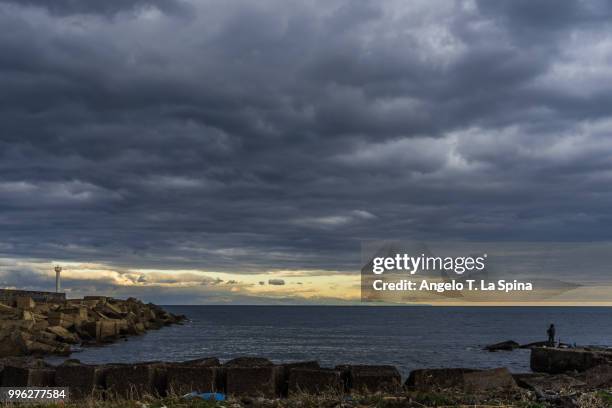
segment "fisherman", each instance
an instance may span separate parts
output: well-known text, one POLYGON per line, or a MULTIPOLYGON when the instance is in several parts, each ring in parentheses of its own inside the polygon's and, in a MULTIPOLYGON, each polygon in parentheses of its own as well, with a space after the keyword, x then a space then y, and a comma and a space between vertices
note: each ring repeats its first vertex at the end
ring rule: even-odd
POLYGON ((550 324, 550 325, 547 331, 548 337, 548 342, 549 346, 554 346, 555 342, 555 336, 556 332, 554 324, 550 324))

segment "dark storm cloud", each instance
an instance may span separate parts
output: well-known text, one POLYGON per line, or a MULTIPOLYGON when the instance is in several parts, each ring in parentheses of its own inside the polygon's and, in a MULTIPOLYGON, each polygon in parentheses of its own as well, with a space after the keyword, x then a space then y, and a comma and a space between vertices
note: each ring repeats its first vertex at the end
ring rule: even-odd
POLYGON ((112 16, 122 12, 135 12, 144 9, 154 7, 166 12, 175 12, 184 10, 186 4, 181 1, 171 0, 116 0, 94 1, 66 0, 55 0, 51 1, 39 0, 3 0, 7 3, 12 3, 16 5, 44 9, 54 15, 61 16, 67 16, 77 14, 86 14, 112 16))
POLYGON ((194 267, 245 272, 281 268, 358 270, 359 244, 364 239, 610 240, 611 117, 610 12, 605 2, 348 2, 222 1, 30 2, 0 1, 0 183, 0 251, 6 256, 105 262, 120 266, 194 267))

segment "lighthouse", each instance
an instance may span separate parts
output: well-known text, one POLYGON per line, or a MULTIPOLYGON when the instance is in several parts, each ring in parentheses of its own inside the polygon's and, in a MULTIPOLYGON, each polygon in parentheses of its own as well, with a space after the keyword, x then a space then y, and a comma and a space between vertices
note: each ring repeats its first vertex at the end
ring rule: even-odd
POLYGON ((59 293, 61 285, 60 284, 60 274, 62 270, 62 267, 60 266, 55 266, 54 271, 55 269, 56 277, 56 293, 59 293))

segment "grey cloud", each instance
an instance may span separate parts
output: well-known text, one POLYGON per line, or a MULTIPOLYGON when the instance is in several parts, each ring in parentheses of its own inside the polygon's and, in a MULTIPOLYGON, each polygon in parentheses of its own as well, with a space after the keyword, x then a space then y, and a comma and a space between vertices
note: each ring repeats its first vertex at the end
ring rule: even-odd
POLYGON ((562 5, 557 2, 365 2, 332 1, 292 4, 281 1, 237 2, 214 1, 30 2, 0 2, 0 24, 9 34, 0 39, 0 251, 5 256, 104 262, 120 267, 185 267, 248 273, 279 269, 358 270, 360 241, 369 239, 610 240, 612 198, 609 191, 612 148, 609 143, 611 85, 609 63, 610 8, 595 0, 562 5), (162 13, 142 13, 150 5, 162 13))
POLYGON ((285 281, 282 279, 269 279, 268 282, 269 285, 281 286, 285 285, 285 281))
POLYGON ((179 0, 117 0, 95 1, 63 0, 46 1, 44 0, 3 0, 3 2, 16 5, 33 7, 45 9, 53 15, 62 16, 67 16, 76 14, 113 16, 121 12, 133 12, 153 7, 165 12, 172 12, 185 11, 186 3, 179 0))

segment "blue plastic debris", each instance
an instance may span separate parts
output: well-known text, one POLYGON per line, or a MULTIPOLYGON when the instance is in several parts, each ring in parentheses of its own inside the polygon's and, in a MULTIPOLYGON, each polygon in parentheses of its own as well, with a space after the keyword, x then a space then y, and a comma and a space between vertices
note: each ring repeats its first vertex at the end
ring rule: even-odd
POLYGON ((183 398, 188 399, 199 398, 206 401, 225 401, 226 398, 224 393, 203 393, 193 392, 183 396, 183 398))

